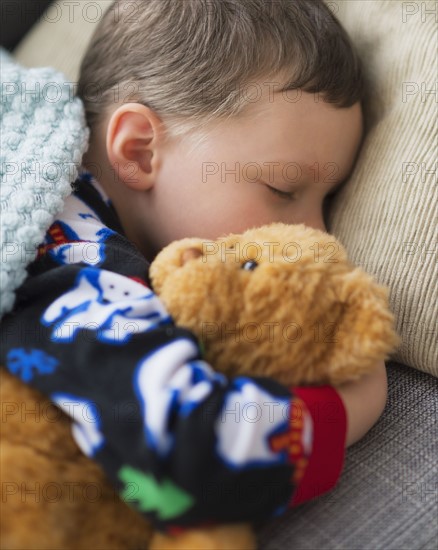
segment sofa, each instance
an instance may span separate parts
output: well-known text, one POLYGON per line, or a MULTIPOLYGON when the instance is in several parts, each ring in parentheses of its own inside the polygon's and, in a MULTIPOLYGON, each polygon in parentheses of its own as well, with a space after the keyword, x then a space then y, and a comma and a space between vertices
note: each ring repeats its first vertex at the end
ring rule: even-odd
MULTIPOLYGON (((397 330, 403 338, 403 345, 386 364, 388 379, 388 400, 382 416, 366 436, 347 450, 344 468, 336 488, 256 528, 261 550, 282 550, 289 547, 298 550, 434 550, 438 548, 438 430, 437 426, 438 364, 436 339, 437 303, 437 286, 436 252, 422 258, 414 254, 422 243, 433 252, 437 237, 436 174, 433 169, 436 157, 436 104, 431 90, 437 76, 436 48, 437 32, 432 33, 435 2, 403 2, 396 0, 341 0, 327 2, 350 33, 364 61, 369 85, 368 99, 365 103, 366 139, 352 178, 331 205, 329 230, 341 240, 354 261, 391 288, 391 305, 397 319, 397 330), (400 183, 410 183, 409 192, 399 194, 400 183), (409 116, 408 127, 402 126, 409 116)), ((89 3, 99 7, 85 16, 80 5, 74 18, 69 17, 61 2, 34 2, 32 17, 22 24, 29 1, 12 1, 7 11, 2 9, 2 19, 8 29, 1 42, 19 62, 29 67, 50 65, 63 72, 70 81, 77 79, 81 55, 98 20, 99 8, 103 13, 110 2, 105 0, 89 3)))

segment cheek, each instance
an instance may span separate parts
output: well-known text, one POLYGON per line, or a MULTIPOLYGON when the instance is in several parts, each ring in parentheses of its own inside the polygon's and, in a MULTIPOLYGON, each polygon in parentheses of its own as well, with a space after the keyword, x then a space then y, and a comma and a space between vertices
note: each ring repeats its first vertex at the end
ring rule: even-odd
MULTIPOLYGON (((196 237, 214 239, 229 233, 241 233, 247 229, 277 221, 282 221, 283 215, 279 215, 279 209, 274 207, 274 203, 266 195, 266 191, 260 187, 246 184, 218 182, 202 183, 198 186, 184 185, 188 182, 183 182, 169 191, 162 204, 160 223, 163 228, 162 238, 167 242, 187 237, 196 237)), ((287 212, 287 208, 282 207, 283 213, 287 212)))
POLYGON ((270 223, 274 221, 278 221, 278 217, 267 204, 260 201, 261 200, 248 200, 241 203, 233 202, 222 209, 218 209, 209 217, 204 220, 206 226, 214 227, 214 231, 217 236, 229 233, 241 233, 252 227, 256 227, 270 223))

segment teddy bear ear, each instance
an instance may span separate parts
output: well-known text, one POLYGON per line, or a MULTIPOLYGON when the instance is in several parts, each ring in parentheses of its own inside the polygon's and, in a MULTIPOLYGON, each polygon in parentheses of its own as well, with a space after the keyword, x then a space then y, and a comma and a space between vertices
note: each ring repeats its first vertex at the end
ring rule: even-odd
POLYGON ((338 320, 330 359, 329 379, 328 383, 334 384, 357 379, 375 369, 378 362, 386 360, 401 342, 400 338, 394 329, 394 317, 389 306, 389 288, 378 283, 368 274, 360 268, 356 269, 342 277, 338 290, 338 297, 343 305, 341 318, 338 320))
POLYGON ((203 256, 203 251, 199 248, 195 247, 191 247, 186 249, 182 252, 181 257, 181 265, 185 265, 188 261, 199 258, 199 257, 203 256))
POLYGON ((203 244, 204 240, 197 238, 184 238, 184 239, 173 241, 161 250, 156 256, 152 262, 149 269, 149 277, 153 288, 156 293, 160 293, 165 282, 181 267, 191 259, 202 256, 203 244), (186 254, 184 259, 184 254, 186 254))

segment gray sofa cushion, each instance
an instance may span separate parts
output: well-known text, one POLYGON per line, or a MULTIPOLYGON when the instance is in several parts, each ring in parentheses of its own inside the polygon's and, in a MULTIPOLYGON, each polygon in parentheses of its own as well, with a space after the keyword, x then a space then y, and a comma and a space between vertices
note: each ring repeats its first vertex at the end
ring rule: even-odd
POLYGON ((437 415, 438 381, 432 376, 396 363, 387 363, 388 381, 388 399, 386 407, 378 422, 361 440, 347 450, 344 468, 337 486, 329 493, 301 505, 284 515, 256 529, 261 550, 282 550, 290 548, 296 550, 370 550, 374 549, 397 550, 436 550, 438 546, 438 441, 437 415))

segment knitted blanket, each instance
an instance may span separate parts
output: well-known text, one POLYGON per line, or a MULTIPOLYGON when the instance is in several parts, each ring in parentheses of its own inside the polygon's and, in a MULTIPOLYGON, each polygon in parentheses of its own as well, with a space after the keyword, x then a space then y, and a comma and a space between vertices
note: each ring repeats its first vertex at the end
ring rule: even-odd
POLYGON ((0 203, 1 251, 0 274, 0 317, 12 310, 15 300, 15 291, 27 277, 26 267, 36 258, 38 245, 42 242, 46 231, 63 208, 65 198, 72 193, 71 183, 76 180, 83 155, 88 150, 89 130, 86 125, 84 108, 81 100, 73 95, 73 88, 63 74, 50 67, 28 69, 18 64, 6 50, 0 47, 0 77, 1 81, 0 126, 1 145, 0 150, 0 203))

